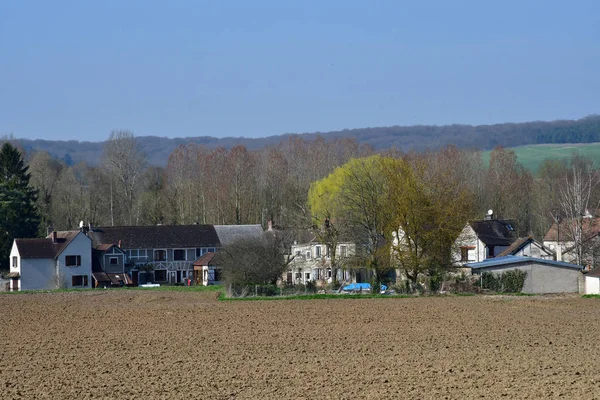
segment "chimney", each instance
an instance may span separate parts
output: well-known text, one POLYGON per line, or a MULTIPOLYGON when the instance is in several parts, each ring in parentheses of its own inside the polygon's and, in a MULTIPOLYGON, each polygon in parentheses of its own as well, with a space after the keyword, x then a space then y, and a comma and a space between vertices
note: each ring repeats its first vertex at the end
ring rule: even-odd
POLYGON ((122 240, 119 240, 118 243, 118 248, 121 248, 122 242, 122 240))
POLYGON ((556 261, 562 261, 562 248, 560 242, 557 241, 556 250, 556 261))
POLYGON ((47 236, 51 235, 51 234, 54 230, 52 225, 48 225, 47 230, 47 236))
POLYGON ((57 233, 56 231, 52 231, 51 233, 52 243, 55 244, 57 243, 57 233))
POLYGON ((93 231, 94 228, 92 223, 89 223, 88 227, 88 231, 90 232, 94 232, 93 231))
POLYGON ((273 229, 272 222, 273 221, 269 220, 267 222, 267 229, 268 231, 272 231, 273 229))

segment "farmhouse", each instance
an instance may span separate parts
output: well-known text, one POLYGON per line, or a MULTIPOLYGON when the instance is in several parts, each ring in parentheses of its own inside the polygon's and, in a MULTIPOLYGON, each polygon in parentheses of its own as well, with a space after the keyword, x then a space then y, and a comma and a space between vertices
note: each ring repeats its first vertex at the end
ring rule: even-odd
POLYGON ((10 253, 11 267, 9 275, 11 282, 10 286, 11 290, 32 290, 66 288, 81 288, 90 287, 92 268, 91 250, 92 242, 82 231, 53 231, 45 238, 23 239, 15 239, 10 253))
MULTIPOLYGON (((333 278, 332 257, 330 247, 318 242, 313 235, 310 239, 303 243, 294 242, 291 246, 289 254, 293 257, 284 276, 284 283, 289 285, 304 284, 311 282, 315 282, 323 284, 332 282, 333 278)), ((352 278, 348 266, 356 252, 356 244, 352 242, 341 242, 336 244, 336 251, 337 281, 346 281, 352 278)))
POLYGON ((455 264, 463 264, 467 262, 478 262, 498 256, 509 248, 517 239, 513 221, 494 219, 491 213, 486 219, 474 221, 467 223, 459 235, 455 243, 455 250, 453 256, 453 260, 455 264))
POLYGON ((550 227, 543 240, 544 246, 552 250, 556 253, 556 259, 560 261, 579 263, 585 266, 589 269, 595 268, 598 264, 600 259, 600 222, 597 217, 593 217, 590 213, 587 213, 580 218, 574 219, 563 219, 559 224, 555 223, 550 227))
POLYGON ((463 266, 471 269, 473 274, 481 274, 485 272, 490 272, 496 274, 500 274, 508 270, 518 269, 527 273, 522 293, 579 293, 579 280, 581 273, 582 267, 574 264, 563 262, 539 258, 516 256, 504 256, 473 263, 468 263, 463 266))
MULTIPOLYGON (((191 280, 195 281, 198 276, 194 274, 194 262, 208 253, 214 253, 221 247, 237 240, 253 238, 265 238, 261 225, 194 225, 125 226, 119 227, 90 227, 86 233, 93 241, 99 264, 99 272, 130 273, 134 284, 150 282, 177 284, 184 284, 191 280), (125 257, 119 256, 121 251, 125 257), (121 269, 121 259, 124 260, 121 269)), ((212 279, 218 278, 213 269, 212 279)), ((207 280, 212 284, 214 280, 207 280)))

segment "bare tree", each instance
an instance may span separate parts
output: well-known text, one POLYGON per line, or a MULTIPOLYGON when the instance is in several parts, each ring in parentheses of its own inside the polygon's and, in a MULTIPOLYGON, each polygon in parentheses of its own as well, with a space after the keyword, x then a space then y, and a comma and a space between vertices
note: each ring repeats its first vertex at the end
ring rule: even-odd
POLYGON ((588 240, 593 232, 597 231, 594 218, 598 205, 593 199, 594 192, 600 182, 600 178, 597 171, 594 168, 591 160, 576 157, 572 161, 571 169, 565 178, 563 184, 560 188, 560 199, 562 215, 564 218, 565 223, 559 225, 562 232, 564 233, 566 241, 572 242, 572 249, 566 249, 571 251, 576 255, 575 259, 578 264, 582 264, 586 262, 593 244, 588 240))
POLYGON ((137 220, 134 208, 137 192, 140 187, 140 179, 145 169, 147 162, 146 157, 141 151, 135 140, 133 133, 129 131, 113 131, 105 144, 103 154, 103 163, 105 167, 114 179, 117 185, 118 192, 111 186, 111 224, 115 224, 115 218, 113 206, 116 194, 120 194, 124 207, 125 214, 123 220, 130 225, 133 225, 137 220))

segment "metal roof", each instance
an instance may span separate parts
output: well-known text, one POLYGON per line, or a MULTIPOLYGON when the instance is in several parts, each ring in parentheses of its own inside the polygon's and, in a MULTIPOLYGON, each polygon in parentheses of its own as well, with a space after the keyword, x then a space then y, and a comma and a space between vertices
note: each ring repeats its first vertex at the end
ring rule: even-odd
POLYGON ((480 269, 492 267, 511 265, 515 264, 532 263, 544 264, 546 265, 565 268, 569 268, 581 270, 583 267, 579 265, 564 262, 532 257, 515 256, 509 255, 510 256, 498 257, 489 259, 479 262, 463 264, 465 266, 474 269, 480 269))

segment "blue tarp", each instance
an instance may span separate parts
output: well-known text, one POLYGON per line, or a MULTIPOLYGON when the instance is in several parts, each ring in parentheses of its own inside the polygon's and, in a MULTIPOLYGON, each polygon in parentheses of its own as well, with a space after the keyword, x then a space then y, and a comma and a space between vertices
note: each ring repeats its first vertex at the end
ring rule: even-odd
MULTIPOLYGON (((371 287, 370 283, 353 283, 342 288, 343 291, 361 291, 359 290, 366 291, 370 291, 371 287)), ((381 291, 383 291, 387 290, 387 286, 383 285, 381 285, 381 291)))

